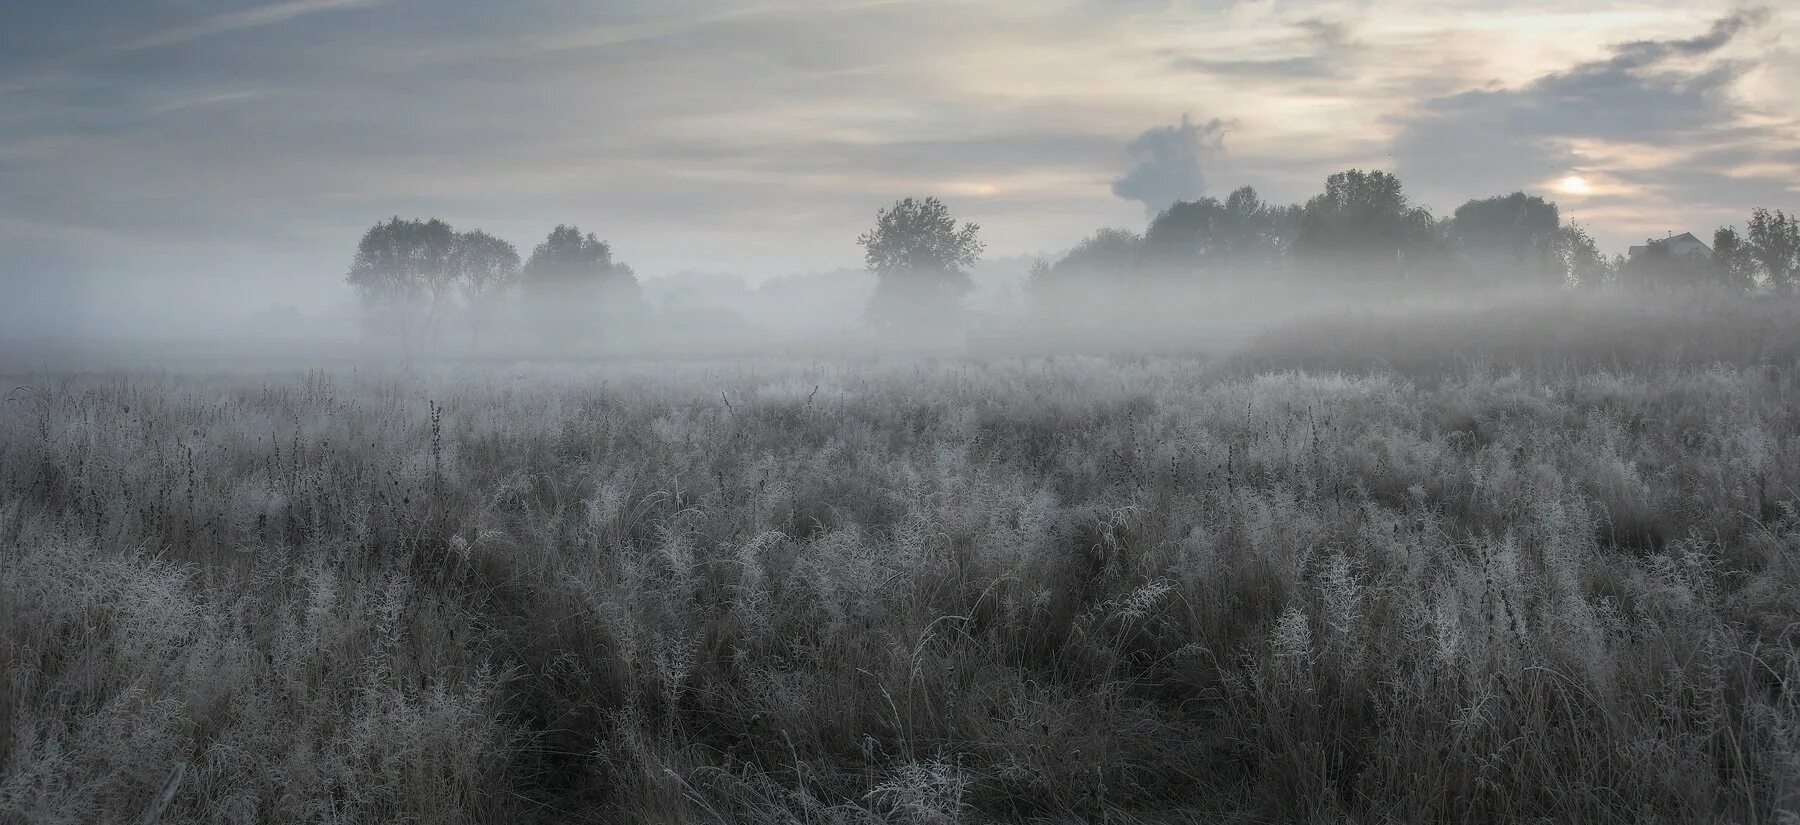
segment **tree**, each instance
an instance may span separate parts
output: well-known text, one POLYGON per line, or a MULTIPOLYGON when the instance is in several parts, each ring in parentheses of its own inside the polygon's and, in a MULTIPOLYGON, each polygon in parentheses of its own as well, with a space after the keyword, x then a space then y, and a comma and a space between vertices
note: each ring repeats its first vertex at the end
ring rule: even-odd
POLYGON ((1224 202, 1209 197, 1176 203, 1153 219, 1144 236, 1143 253, 1145 268, 1160 275, 1191 278, 1203 269, 1271 265, 1279 262, 1284 255, 1290 215, 1287 210, 1267 206, 1252 187, 1243 187, 1232 192, 1224 202))
POLYGON ((610 245, 592 233, 583 234, 575 225, 558 225, 533 251, 522 272, 521 280, 542 333, 565 340, 597 340, 600 327, 621 325, 642 299, 632 268, 613 259, 610 245))
POLYGON ((1055 263, 1044 263, 1033 268, 1032 288, 1039 289, 1093 282, 1103 279, 1117 279, 1130 273, 1137 265, 1142 237, 1128 230, 1115 228, 1102 228, 1079 243, 1055 263))
POLYGON ((1227 258, 1240 264, 1276 265, 1283 261, 1293 238, 1300 211, 1297 207, 1272 206, 1263 201, 1254 188, 1245 186, 1231 192, 1225 201, 1226 231, 1219 246, 1227 258))
POLYGON ((559 224, 534 250, 524 269, 525 282, 533 288, 546 288, 567 284, 583 285, 623 278, 635 278, 629 267, 613 261, 610 245, 592 233, 583 234, 577 226, 559 224))
POLYGON ((877 213, 876 227, 856 239, 865 250, 865 265, 878 281, 868 309, 869 320, 879 330, 923 332, 942 327, 955 316, 960 299, 972 286, 967 269, 975 264, 984 250, 977 224, 965 223, 959 229, 945 205, 933 196, 919 201, 908 197, 877 213))
POLYGON ((1462 257, 1477 270, 1503 270, 1510 278, 1537 283, 1563 283, 1569 278, 1571 242, 1579 239, 1563 231, 1557 204, 1516 191, 1509 195, 1469 201, 1456 209, 1448 229, 1451 242, 1462 257))
POLYGON ((1302 208, 1294 245, 1296 255, 1309 261, 1314 267, 1374 277, 1402 277, 1436 258, 1442 247, 1437 241, 1436 225, 1427 209, 1411 207, 1398 178, 1386 172, 1354 169, 1329 176, 1325 192, 1309 200, 1302 208))
POLYGON ((439 220, 402 220, 396 216, 369 229, 362 238, 345 281, 357 289, 365 307, 365 325, 373 331, 396 335, 409 350, 421 336, 432 334, 437 313, 453 289, 453 277, 447 265, 454 245, 454 233, 449 225, 439 220))
POLYGON ((1715 282, 1726 289, 1741 292, 1755 288, 1758 264, 1752 249, 1735 230, 1729 227, 1719 227, 1713 237, 1711 267, 1715 282))
POLYGON ((1055 263, 1041 259, 1033 264, 1026 285, 1031 311, 1041 322, 1060 318, 1072 304, 1091 305, 1087 303, 1090 297, 1101 293, 1120 295, 1120 281, 1133 277, 1137 269, 1142 237, 1125 229, 1104 228, 1083 240, 1055 263))
POLYGON ((1576 281, 1576 285, 1584 288, 1615 287, 1629 275, 1629 260, 1625 254, 1616 253, 1609 258, 1603 257, 1603 267, 1600 271, 1598 279, 1583 278, 1576 281))
POLYGON ((1146 271, 1159 277, 1192 280, 1206 262, 1219 253, 1228 219, 1224 205, 1213 198, 1205 197, 1192 201, 1178 201, 1157 215, 1146 229, 1142 255, 1146 271))
POLYGON ((471 350, 478 348, 481 333, 490 325, 500 298, 520 277, 520 256, 512 244, 479 230, 457 234, 448 265, 459 286, 466 308, 471 350))
POLYGON ((1747 227, 1748 244, 1750 252, 1771 284, 1784 292, 1791 292, 1800 287, 1800 222, 1783 212, 1758 208, 1753 211, 1747 227))
POLYGON ((1572 223, 1557 229, 1552 242, 1554 253, 1556 278, 1553 282, 1560 285, 1591 287, 1603 285, 1612 280, 1614 273, 1613 265, 1598 249, 1597 244, 1589 233, 1578 225, 1572 223))

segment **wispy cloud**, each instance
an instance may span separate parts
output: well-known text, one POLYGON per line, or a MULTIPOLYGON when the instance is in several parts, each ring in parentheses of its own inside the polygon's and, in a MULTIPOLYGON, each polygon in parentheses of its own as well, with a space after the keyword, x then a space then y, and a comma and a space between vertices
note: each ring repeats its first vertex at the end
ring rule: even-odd
MULTIPOLYGON (((101 59, 149 50, 177 46, 220 35, 277 25, 308 16, 331 12, 374 7, 385 4, 388 0, 288 0, 281 2, 224 12, 145 33, 90 45, 38 60, 36 65, 15 69, 12 77, 0 76, 0 94, 14 94, 66 85, 86 77, 82 66, 101 59)), ((100 8, 91 13, 102 14, 107 10, 100 8)))
POLYGON ((1348 60, 1360 47, 1350 36, 1345 24, 1321 18, 1307 18, 1293 24, 1293 31, 1262 46, 1258 51, 1274 52, 1273 56, 1226 57, 1200 56, 1185 53, 1171 54, 1170 65, 1176 69, 1251 81, 1262 80, 1279 82, 1299 79, 1339 77, 1348 70, 1348 60))
POLYGON ((288 0, 283 2, 219 14, 195 22, 101 48, 101 52, 114 53, 177 45, 221 34, 283 23, 304 16, 326 12, 374 6, 385 0, 288 0))
POLYGON ((268 93, 258 90, 244 90, 232 92, 208 95, 171 101, 153 107, 149 110, 149 114, 165 114, 184 110, 253 100, 265 97, 268 93))

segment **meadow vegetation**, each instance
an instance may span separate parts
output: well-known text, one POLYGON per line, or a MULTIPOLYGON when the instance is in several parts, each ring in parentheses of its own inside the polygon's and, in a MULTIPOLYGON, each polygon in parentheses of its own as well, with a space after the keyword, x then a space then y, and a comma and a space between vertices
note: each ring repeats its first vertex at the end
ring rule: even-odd
POLYGON ((1800 817, 1800 362, 1791 303, 1650 310, 1538 305, 1485 316, 1302 324, 1219 359, 1165 357, 723 362, 642 361, 458 369, 14 374, 0 414, 0 822, 135 822, 186 764, 162 822, 615 822, 1346 821, 1793 822, 1800 817))

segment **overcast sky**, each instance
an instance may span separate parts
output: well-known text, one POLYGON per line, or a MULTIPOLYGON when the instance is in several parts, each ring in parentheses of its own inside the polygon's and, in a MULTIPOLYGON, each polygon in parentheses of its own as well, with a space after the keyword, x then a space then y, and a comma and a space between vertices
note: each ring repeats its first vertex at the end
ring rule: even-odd
POLYGON ((17 319, 26 303, 154 302, 169 294, 204 305, 280 301, 320 307, 348 295, 340 283, 359 233, 384 216, 435 216, 530 246, 560 221, 600 233, 644 276, 693 269, 761 276, 857 264, 855 240, 877 207, 907 194, 936 194, 983 227, 993 255, 1062 249, 1100 225, 1142 228, 1148 209, 1172 199, 1254 185, 1273 201, 1304 200, 1330 172, 1354 166, 1398 171, 1416 200, 1443 214, 1467 198, 1522 189, 1551 196, 1613 251, 1642 236, 1740 222, 1751 206, 1800 206, 1800 11, 1700 2, 1222 2, 1202 0, 836 0, 540 2, 536 0, 9 0, 0 11, 0 269, 17 319))

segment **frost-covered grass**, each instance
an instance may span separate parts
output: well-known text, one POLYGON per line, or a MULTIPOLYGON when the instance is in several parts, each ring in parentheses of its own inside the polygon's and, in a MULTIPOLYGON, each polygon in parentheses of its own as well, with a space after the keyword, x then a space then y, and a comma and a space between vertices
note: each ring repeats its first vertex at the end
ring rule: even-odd
POLYGON ((1063 360, 978 363, 647 363, 469 372, 14 377, 0 421, 0 822, 134 822, 181 761, 191 765, 162 822, 571 822, 1363 821, 1785 822, 1800 813, 1800 393, 1789 365, 1485 368, 1418 382, 1398 373, 1259 372, 1181 360, 1063 360))

